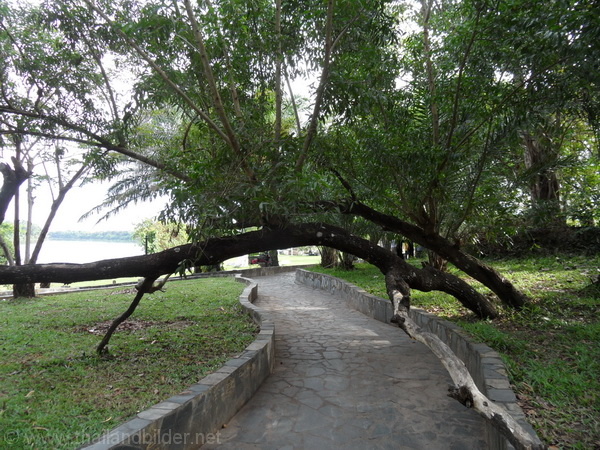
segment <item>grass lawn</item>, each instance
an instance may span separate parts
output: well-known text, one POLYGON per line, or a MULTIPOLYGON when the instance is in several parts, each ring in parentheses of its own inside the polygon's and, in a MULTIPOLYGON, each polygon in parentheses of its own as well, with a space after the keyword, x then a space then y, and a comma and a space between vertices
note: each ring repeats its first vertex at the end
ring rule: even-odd
POLYGON ((110 322, 127 308, 134 295, 130 288, 124 288, 47 296, 29 300, 0 301, 0 448, 74 448, 118 425, 138 412, 184 389, 218 368, 231 356, 241 351, 255 338, 256 327, 239 305, 238 298, 244 286, 230 278, 219 278, 169 282, 165 292, 157 292, 144 298, 133 316, 118 329, 111 339, 109 358, 96 357, 95 348, 110 322))
MULTIPOLYGON (((485 342, 501 354, 508 368, 511 381, 529 421, 547 444, 566 449, 599 449, 600 445, 600 295, 597 285, 591 284, 600 274, 600 257, 553 256, 491 261, 487 261, 498 269, 530 297, 531 301, 522 311, 502 310, 502 318, 492 321, 478 321, 451 296, 439 292, 427 293, 413 291, 413 304, 458 323, 480 341, 485 342)), ((315 270, 339 277, 364 288, 372 294, 387 298, 383 275, 373 266, 361 264, 352 272, 315 268, 315 270)), ((411 260, 417 265, 421 261, 411 260)), ((487 290, 479 285, 482 292, 487 290)))

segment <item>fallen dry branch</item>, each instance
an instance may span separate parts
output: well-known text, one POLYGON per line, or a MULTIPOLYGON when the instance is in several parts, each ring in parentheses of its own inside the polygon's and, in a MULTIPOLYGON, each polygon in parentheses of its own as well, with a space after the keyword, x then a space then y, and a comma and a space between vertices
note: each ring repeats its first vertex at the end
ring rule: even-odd
POLYGON ((139 304, 144 294, 154 292, 153 288, 156 277, 146 277, 137 287, 136 285, 137 293, 129 307, 125 312, 113 321, 103 338, 96 348, 97 355, 104 355, 108 352, 106 347, 109 343, 110 339, 120 324, 127 320, 133 313, 139 304))
POLYGON ((517 450, 541 450, 547 448, 536 435, 533 435, 521 426, 508 411, 488 399, 478 388, 463 361, 457 357, 450 347, 435 334, 425 331, 420 327, 409 317, 410 297, 404 282, 396 276, 393 270, 386 274, 386 283, 389 295, 394 305, 394 315, 392 319, 408 336, 424 344, 437 356, 449 373, 455 385, 451 392, 450 396, 454 398, 467 407, 472 408, 496 426, 517 450))

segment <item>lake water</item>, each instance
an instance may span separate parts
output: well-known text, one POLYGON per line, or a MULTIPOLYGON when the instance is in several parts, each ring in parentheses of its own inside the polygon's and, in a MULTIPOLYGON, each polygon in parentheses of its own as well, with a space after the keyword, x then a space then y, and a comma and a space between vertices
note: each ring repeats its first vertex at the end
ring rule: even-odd
MULTIPOLYGON (((40 255, 37 262, 40 264, 47 263, 84 263, 97 261, 105 259, 109 259, 143 255, 145 250, 138 244, 133 242, 108 241, 86 240, 46 240, 43 245, 40 255)), ((248 266, 248 255, 244 255, 224 261, 227 268, 242 268, 248 266)), ((313 260, 305 262, 293 261, 288 261, 288 257, 280 254, 279 261, 281 265, 301 264, 314 262, 313 260)), ((24 248, 21 253, 24 254, 24 248)))
POLYGON ((144 250, 139 244, 132 242, 108 241, 66 240, 46 240, 43 245, 37 263, 55 263, 59 262, 72 263, 84 263, 107 259, 135 256, 144 254, 144 250))

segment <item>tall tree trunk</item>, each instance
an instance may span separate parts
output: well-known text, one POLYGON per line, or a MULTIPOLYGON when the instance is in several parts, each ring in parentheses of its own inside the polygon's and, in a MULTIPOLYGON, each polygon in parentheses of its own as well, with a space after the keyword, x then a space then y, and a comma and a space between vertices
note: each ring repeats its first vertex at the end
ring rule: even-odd
POLYGON ((29 177, 27 187, 27 217, 25 239, 25 254, 24 261, 27 265, 31 257, 31 246, 33 227, 32 221, 34 200, 32 179, 29 177))
POLYGON ((275 267, 279 267, 278 250, 276 249, 274 249, 269 251, 270 263, 270 265, 275 267))
POLYGON ((565 219, 561 213, 560 196, 560 187, 557 175, 553 167, 556 161, 557 156, 555 151, 527 132, 523 137, 525 164, 527 170, 533 172, 530 184, 531 201, 533 212, 533 226, 543 227, 558 228, 565 226, 565 219))
POLYGON ((339 266, 344 270, 353 270, 354 268, 354 262, 356 258, 353 254, 346 252, 339 252, 339 266))
POLYGON ((333 248, 327 247, 320 247, 321 261, 320 265, 325 268, 333 268, 337 266, 337 250, 333 248))

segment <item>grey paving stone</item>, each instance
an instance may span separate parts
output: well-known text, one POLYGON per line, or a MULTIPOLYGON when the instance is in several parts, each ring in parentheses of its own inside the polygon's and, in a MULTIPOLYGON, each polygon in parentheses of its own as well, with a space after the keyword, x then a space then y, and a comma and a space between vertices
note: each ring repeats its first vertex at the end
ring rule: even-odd
POLYGON ((274 371, 255 395, 219 434, 221 444, 204 445, 203 449, 318 449, 481 449, 484 441, 484 420, 472 410, 466 408, 447 396, 447 389, 452 381, 438 359, 424 346, 410 339, 394 326, 379 322, 353 310, 329 294, 294 283, 294 274, 282 274, 277 276, 256 278, 259 285, 257 305, 269 312, 275 324, 276 352, 274 371))

